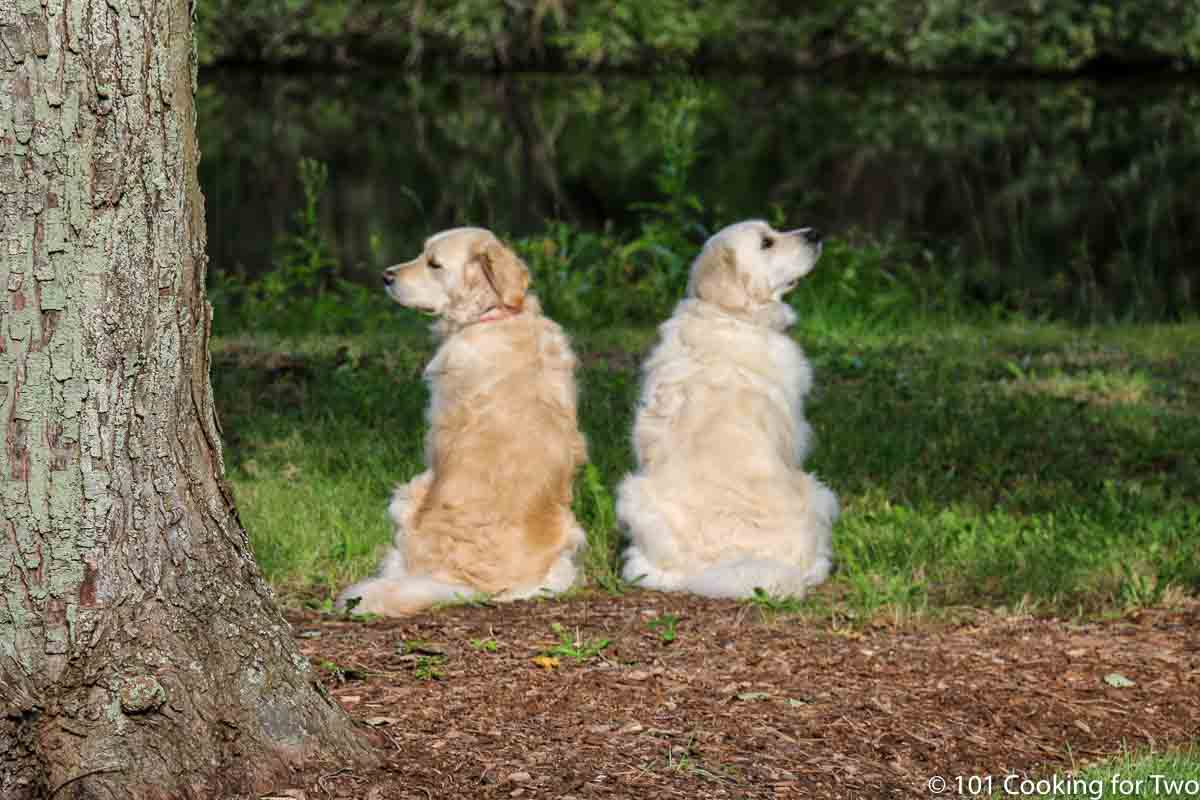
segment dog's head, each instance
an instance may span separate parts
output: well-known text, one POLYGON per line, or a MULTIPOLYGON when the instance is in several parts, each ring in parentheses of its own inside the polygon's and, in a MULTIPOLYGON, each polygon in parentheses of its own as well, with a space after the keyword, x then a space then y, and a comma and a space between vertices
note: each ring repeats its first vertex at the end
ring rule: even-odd
POLYGON ((805 228, 784 232, 777 231, 763 221, 753 220, 733 224, 714 234, 707 242, 692 266, 688 290, 688 295, 718 306, 733 313, 752 316, 782 299, 814 266, 821 253, 822 234, 814 228, 805 228))
POLYGON ((388 294, 401 305, 436 315, 460 326, 521 311, 524 305, 530 279, 528 268, 516 254, 488 230, 480 228, 455 228, 436 234, 427 240, 421 255, 411 261, 387 268, 382 275, 388 294))

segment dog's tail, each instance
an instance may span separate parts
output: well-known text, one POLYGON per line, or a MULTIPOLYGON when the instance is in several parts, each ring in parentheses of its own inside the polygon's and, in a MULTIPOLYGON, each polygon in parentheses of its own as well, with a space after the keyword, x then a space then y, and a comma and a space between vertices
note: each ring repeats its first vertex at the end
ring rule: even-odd
POLYGON ((688 576, 681 582, 680 589, 709 597, 739 598, 752 596, 757 589, 772 595, 801 597, 811 588, 825 581, 833 567, 832 559, 820 555, 813 564, 806 568, 771 560, 747 559, 722 563, 709 568, 695 575, 688 576))
POLYGON ((373 613, 388 616, 404 616, 419 612, 439 602, 446 602, 475 593, 468 587, 444 582, 430 577, 409 574, 404 554, 407 535, 413 524, 414 517, 425 497, 432 481, 432 472, 426 471, 405 484, 396 486, 388 511, 394 525, 393 544, 388 549, 375 576, 352 585, 340 594, 335 605, 338 610, 350 609, 355 613, 373 613))
POLYGON ((395 576, 370 578, 353 585, 342 592, 335 606, 340 610, 350 609, 352 600, 358 600, 351 609, 353 613, 373 613, 388 616, 404 616, 416 613, 440 602, 448 602, 472 596, 475 592, 469 587, 446 583, 424 576, 401 575, 395 576))
MULTIPOLYGON (((653 548, 672 547, 682 528, 668 519, 670 505, 657 501, 647 481, 639 475, 628 476, 618 488, 617 515, 629 530, 632 542, 625 552, 623 577, 646 588, 667 591, 684 591, 711 597, 728 598, 751 597, 757 588, 773 595, 801 596, 827 579, 833 568, 831 529, 840 512, 836 496, 813 476, 801 474, 808 501, 807 514, 797 520, 811 549, 804 556, 787 561, 751 556, 719 562, 695 574, 661 569, 653 556, 653 548)), ((731 528, 728 535, 737 540, 739 534, 731 528)), ((682 563, 678 556, 673 563, 682 563)))
POLYGON ((655 502, 644 477, 638 474, 626 475, 617 488, 615 508, 618 519, 626 528, 632 541, 623 554, 624 562, 622 572, 623 578, 644 588, 665 591, 678 591, 681 587, 682 576, 674 572, 660 569, 646 552, 646 546, 655 542, 671 542, 674 538, 674 530, 661 512, 661 505, 655 502))

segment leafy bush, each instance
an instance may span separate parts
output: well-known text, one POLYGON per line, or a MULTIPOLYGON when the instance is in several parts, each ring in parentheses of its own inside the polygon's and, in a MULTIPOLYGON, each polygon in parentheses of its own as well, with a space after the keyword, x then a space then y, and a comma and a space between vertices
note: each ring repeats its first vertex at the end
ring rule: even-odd
MULTIPOLYGON (((547 314, 564 325, 581 330, 631 324, 654 324, 666 318, 685 293, 691 261, 714 228, 707 223, 710 212, 690 188, 693 168, 699 158, 698 125, 702 108, 712 100, 690 81, 672 85, 654 111, 650 127, 662 153, 653 179, 660 198, 633 206, 640 219, 633 235, 626 238, 551 220, 543 233, 515 240, 513 245, 530 267, 534 287, 547 314)), ((253 279, 236 273, 214 276, 211 290, 219 332, 252 331, 291 335, 307 333, 352 333, 389 320, 393 309, 378 292, 340 277, 339 263, 321 222, 321 198, 329 179, 326 165, 305 157, 297 165, 304 198, 291 232, 276 244, 273 267, 253 279)), ((938 263, 930 251, 898 239, 859 238, 828 241, 820 266, 790 298, 803 315, 834 319, 885 320, 920 313, 956 313, 961 309, 963 283, 959 272, 938 263)))
POLYGON ((852 4, 831 0, 808 2, 798 14, 796 5, 775 0, 536 0, 427 0, 414 4, 372 0, 199 0, 197 29, 202 62, 232 61, 311 62, 379 61, 483 67, 565 67, 577 69, 707 65, 812 67, 850 59, 915 69, 1075 70, 1100 60, 1130 64, 1152 62, 1181 69, 1200 66, 1200 6, 1189 0, 872 0, 852 4))

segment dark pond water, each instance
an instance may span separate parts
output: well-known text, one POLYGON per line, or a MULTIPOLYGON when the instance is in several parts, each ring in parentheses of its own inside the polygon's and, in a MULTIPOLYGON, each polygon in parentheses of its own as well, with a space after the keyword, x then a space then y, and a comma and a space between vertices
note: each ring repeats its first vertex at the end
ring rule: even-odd
MULTIPOLYGON (((791 224, 815 224, 842 236, 857 231, 918 241, 964 270, 983 298, 1023 296, 1064 316, 1080 318, 1132 314, 1149 319, 1196 313, 1200 291, 1200 83, 920 80, 750 76, 700 80, 697 134, 699 157, 689 181, 711 226, 781 208, 791 224)), ((212 270, 257 273, 269 265, 276 239, 287 229, 301 201, 296 162, 304 156, 325 161, 331 170, 323 217, 348 277, 370 281, 380 265, 411 257, 427 234, 452 224, 482 224, 517 236, 543 229, 548 218, 619 229, 637 224, 633 204, 657 199, 654 172, 662 160, 663 102, 679 92, 677 81, 626 77, 347 75, 333 77, 212 72, 200 77, 201 180, 206 193, 212 270)))

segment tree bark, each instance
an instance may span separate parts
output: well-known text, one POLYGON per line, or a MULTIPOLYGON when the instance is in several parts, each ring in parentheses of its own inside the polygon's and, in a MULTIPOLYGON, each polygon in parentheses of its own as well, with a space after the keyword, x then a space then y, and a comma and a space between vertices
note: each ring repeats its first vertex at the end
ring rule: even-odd
POLYGON ((189 0, 0 0, 0 798, 222 797, 279 786, 297 763, 318 753, 354 760, 366 753, 339 707, 321 693, 254 561, 226 483, 209 379, 208 343, 212 310, 205 298, 204 208, 198 184, 194 110, 195 58, 189 0))

